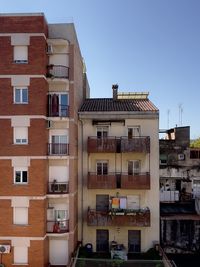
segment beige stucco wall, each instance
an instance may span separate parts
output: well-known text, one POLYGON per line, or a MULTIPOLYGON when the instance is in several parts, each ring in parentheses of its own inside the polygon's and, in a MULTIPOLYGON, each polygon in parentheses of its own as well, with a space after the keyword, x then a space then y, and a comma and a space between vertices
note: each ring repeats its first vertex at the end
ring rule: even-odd
MULTIPOLYGON (((82 217, 81 212, 81 208, 83 205, 83 225, 79 224, 79 240, 83 239, 83 245, 89 242, 93 244, 94 250, 96 247, 96 229, 105 229, 109 230, 109 241, 114 240, 125 245, 126 249, 128 245, 128 230, 141 230, 141 250, 144 251, 148 250, 153 245, 153 241, 159 241, 159 162, 158 123, 158 117, 154 116, 139 118, 138 119, 130 118, 125 120, 125 125, 122 123, 112 123, 109 127, 109 136, 127 136, 127 127, 136 126, 141 126, 141 136, 150 136, 150 154, 140 153, 91 153, 88 156, 87 149, 87 142, 88 136, 96 136, 96 125, 92 125, 92 121, 85 119, 86 115, 80 124, 80 133, 83 129, 83 152, 79 151, 83 158, 82 171, 80 168, 79 183, 79 190, 80 194, 79 201, 79 215, 80 223, 82 217), (140 200, 140 207, 149 207, 151 214, 151 227, 114 227, 116 226, 108 227, 103 227, 87 226, 87 215, 86 217, 88 206, 94 209, 96 208, 96 194, 107 194, 110 196, 116 196, 117 191, 120 196, 134 195, 138 195, 140 200), (133 159, 137 159, 141 160, 141 172, 145 172, 150 170, 151 180, 151 190, 139 190, 111 189, 107 190, 101 189, 87 189, 87 175, 88 171, 95 171, 96 167, 96 160, 109 160, 109 172, 127 171, 127 161, 133 159), (81 187, 83 184, 83 198, 81 195, 82 190, 81 187)), ((80 139, 80 150, 81 148, 81 137, 80 139)), ((105 118, 108 119, 109 115, 105 118)))

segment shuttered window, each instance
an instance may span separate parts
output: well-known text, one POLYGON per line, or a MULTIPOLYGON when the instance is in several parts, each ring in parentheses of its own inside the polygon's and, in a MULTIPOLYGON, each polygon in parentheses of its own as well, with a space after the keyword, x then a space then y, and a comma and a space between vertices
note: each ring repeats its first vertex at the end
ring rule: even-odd
POLYGON ((13 223, 17 225, 27 225, 28 223, 28 208, 26 207, 15 207, 13 208, 14 214, 13 219, 13 223))
POLYGON ((28 63, 28 46, 18 45, 20 46, 14 46, 14 62, 19 64, 28 63))
POLYGON ((17 144, 28 144, 28 127, 14 127, 14 143, 17 144))
POLYGON ((14 264, 27 264, 28 262, 28 247, 14 247, 14 264))

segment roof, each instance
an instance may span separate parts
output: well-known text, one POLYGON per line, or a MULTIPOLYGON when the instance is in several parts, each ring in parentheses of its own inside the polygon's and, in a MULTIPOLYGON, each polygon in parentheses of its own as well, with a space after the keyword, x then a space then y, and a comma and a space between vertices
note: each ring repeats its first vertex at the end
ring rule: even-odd
POLYGON ((112 98, 89 98, 91 99, 86 99, 82 105, 79 111, 82 112, 103 112, 124 111, 129 111, 129 112, 133 111, 137 111, 148 112, 148 111, 153 112, 158 112, 158 110, 156 106, 148 99, 121 99, 115 100, 112 98))

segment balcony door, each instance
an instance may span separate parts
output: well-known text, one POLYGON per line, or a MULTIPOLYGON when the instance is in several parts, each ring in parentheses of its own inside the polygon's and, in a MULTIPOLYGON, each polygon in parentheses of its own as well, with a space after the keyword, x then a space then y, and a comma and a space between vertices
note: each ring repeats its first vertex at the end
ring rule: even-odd
POLYGON ((108 211, 109 207, 109 195, 96 195, 96 210, 99 211, 108 211))
POLYGON ((68 115, 68 94, 60 93, 58 94, 53 94, 49 95, 49 116, 56 117, 67 117, 68 115))
POLYGON ((107 138, 108 136, 108 127, 106 126, 102 127, 97 127, 97 138, 101 139, 102 138, 107 138))
POLYGON ((67 135, 52 135, 52 154, 59 154, 57 155, 67 154, 67 135))
POLYGON ((140 172, 141 168, 141 164, 140 160, 132 160, 128 161, 128 175, 138 175, 140 172))
POLYGON ((100 230, 96 230, 96 251, 99 252, 108 252, 109 248, 109 232, 108 230, 104 230, 98 229, 100 230))
POLYGON ((141 250, 141 231, 139 230, 128 230, 128 251, 129 253, 133 253, 138 252, 138 254, 141 250))
POLYGON ((134 126, 132 127, 128 127, 128 139, 131 139, 135 137, 139 137, 140 135, 140 127, 138 126, 134 126))
POLYGON ((97 175, 107 175, 108 173, 108 162, 106 161, 97 161, 96 166, 96 171, 97 175))

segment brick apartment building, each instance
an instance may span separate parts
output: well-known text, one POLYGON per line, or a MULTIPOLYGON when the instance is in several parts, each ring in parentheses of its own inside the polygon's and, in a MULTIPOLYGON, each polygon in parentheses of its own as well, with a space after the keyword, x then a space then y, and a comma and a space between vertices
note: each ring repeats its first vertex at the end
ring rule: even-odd
POLYGON ((32 14, 0 14, 0 97, 1 101, 0 108, 0 245, 2 252, 2 262, 6 267, 19 266, 41 267, 51 265, 66 266, 77 243, 78 233, 77 212, 78 192, 77 194, 78 163, 78 110, 88 91, 86 77, 83 73, 84 68, 75 30, 73 24, 47 24, 44 16, 41 12, 32 14))

